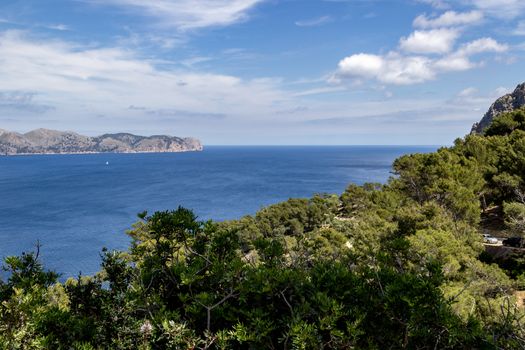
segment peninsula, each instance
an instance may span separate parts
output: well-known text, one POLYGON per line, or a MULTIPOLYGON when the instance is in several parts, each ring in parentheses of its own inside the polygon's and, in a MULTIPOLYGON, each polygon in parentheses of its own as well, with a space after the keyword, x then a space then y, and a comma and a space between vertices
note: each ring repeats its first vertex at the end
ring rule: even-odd
POLYGON ((202 151, 203 147, 200 141, 194 138, 183 138, 164 135, 156 135, 148 137, 135 135, 127 133, 107 134, 95 137, 84 136, 74 132, 43 129, 37 129, 24 134, 0 129, 0 155, 58 154, 106 153, 153 153, 176 152, 202 151))

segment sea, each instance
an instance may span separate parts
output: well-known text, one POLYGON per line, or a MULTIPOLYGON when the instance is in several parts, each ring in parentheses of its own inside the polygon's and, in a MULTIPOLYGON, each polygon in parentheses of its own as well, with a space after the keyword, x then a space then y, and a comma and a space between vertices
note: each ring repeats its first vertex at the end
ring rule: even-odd
POLYGON ((100 270, 100 253, 102 248, 126 250, 131 240, 125 233, 138 220, 137 213, 176 209, 179 205, 192 209, 201 220, 228 220, 254 214, 265 206, 294 198, 304 198, 320 193, 341 194, 350 183, 361 184, 368 182, 386 182, 391 175, 391 164, 400 155, 437 150, 436 146, 207 146, 203 152, 135 154, 36 155, 0 157, 0 258, 34 250, 40 243, 40 257, 45 267, 61 274, 61 279, 83 275, 91 275, 100 270))

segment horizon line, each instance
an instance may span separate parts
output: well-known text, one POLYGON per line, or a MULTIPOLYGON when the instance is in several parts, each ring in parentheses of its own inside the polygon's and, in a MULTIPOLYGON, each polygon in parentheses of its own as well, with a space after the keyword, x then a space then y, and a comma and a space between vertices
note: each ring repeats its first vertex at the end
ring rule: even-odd
POLYGON ((203 147, 346 147, 350 146, 355 147, 392 147, 399 146, 422 147, 445 147, 453 145, 437 144, 203 144, 203 147))

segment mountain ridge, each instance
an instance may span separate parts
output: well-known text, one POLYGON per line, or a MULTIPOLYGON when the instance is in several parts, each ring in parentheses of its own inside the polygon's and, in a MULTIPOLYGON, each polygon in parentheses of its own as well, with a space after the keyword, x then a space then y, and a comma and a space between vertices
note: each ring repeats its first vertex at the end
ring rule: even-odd
POLYGON ((521 108, 525 106, 525 82, 520 84, 516 87, 514 91, 499 98, 493 103, 480 121, 476 123, 472 126, 471 133, 482 134, 484 131, 492 122, 496 117, 504 113, 509 112, 521 108))
POLYGON ((174 136, 162 135, 144 136, 125 133, 105 134, 93 137, 82 135, 72 131, 62 131, 40 128, 25 133, 21 133, 0 129, 0 155, 58 154, 110 153, 164 153, 198 151, 202 151, 203 147, 198 139, 190 137, 183 138, 174 136))

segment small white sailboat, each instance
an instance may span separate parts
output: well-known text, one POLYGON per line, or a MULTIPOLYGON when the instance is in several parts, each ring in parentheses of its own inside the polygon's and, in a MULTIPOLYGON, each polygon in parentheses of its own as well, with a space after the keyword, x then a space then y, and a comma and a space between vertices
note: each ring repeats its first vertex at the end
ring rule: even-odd
POLYGON ((109 161, 105 161, 107 162, 104 164, 109 165, 109 161))

